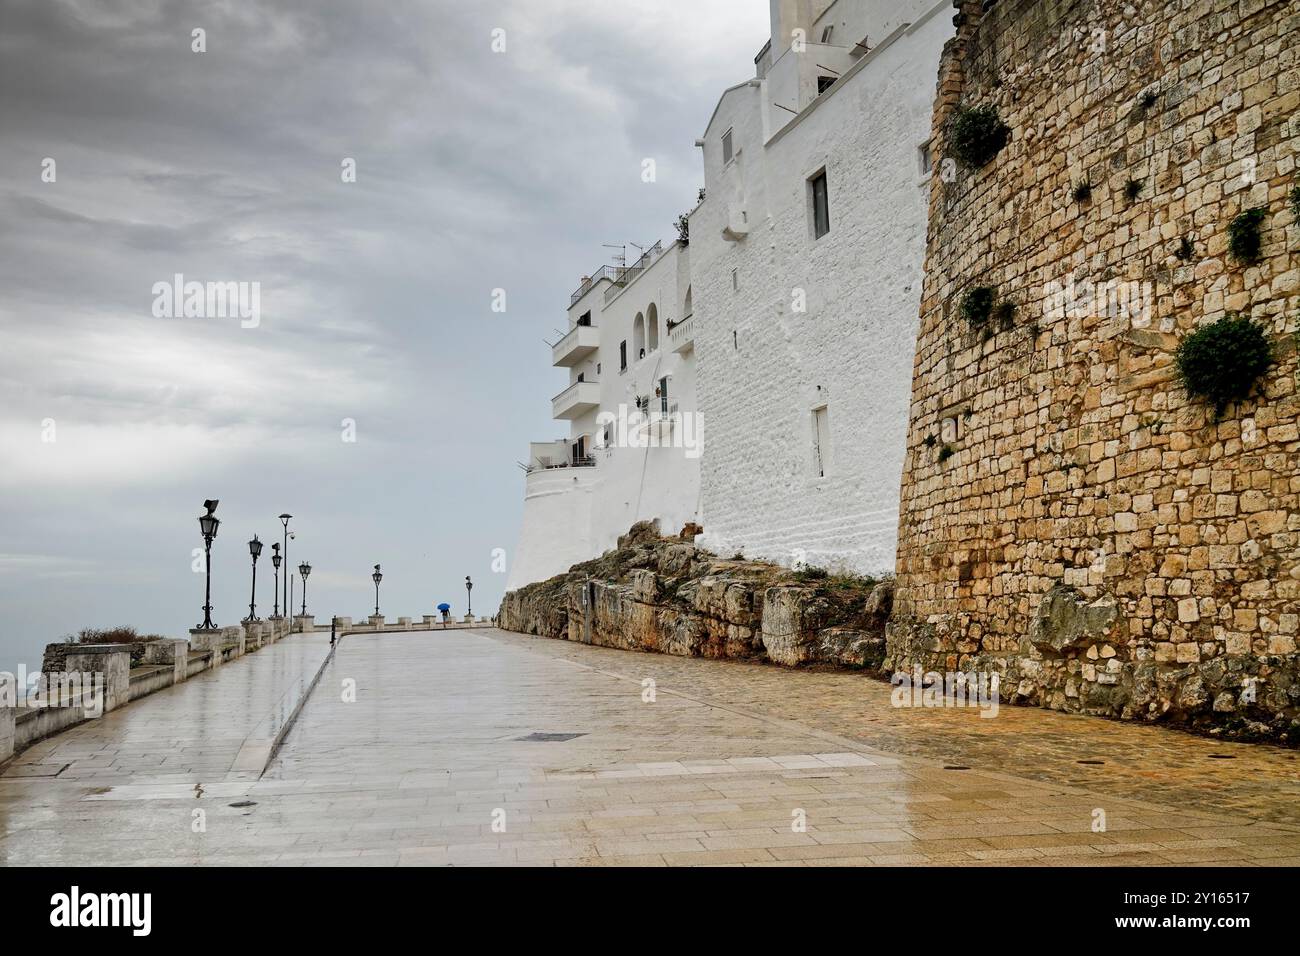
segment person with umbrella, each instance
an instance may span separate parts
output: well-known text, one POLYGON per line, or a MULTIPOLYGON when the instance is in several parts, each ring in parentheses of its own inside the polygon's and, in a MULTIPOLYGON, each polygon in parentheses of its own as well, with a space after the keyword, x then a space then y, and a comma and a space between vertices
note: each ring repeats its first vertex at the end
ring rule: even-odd
POLYGON ((437 605, 437 609, 441 612, 443 620, 443 625, 445 630, 450 609, 450 604, 444 602, 437 605))

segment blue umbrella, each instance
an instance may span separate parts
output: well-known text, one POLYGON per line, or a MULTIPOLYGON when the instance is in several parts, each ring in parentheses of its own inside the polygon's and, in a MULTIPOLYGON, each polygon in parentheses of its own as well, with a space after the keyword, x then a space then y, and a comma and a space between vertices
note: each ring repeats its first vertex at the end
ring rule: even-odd
POLYGON ((436 606, 439 611, 446 612, 450 610, 450 605, 444 602, 436 606))

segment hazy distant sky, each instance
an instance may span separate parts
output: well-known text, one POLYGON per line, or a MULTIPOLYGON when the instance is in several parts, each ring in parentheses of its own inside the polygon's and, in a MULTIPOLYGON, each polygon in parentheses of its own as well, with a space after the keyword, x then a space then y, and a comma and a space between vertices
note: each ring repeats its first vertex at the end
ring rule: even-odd
POLYGON ((506 577, 491 570, 492 549, 515 547, 528 442, 566 433, 549 415, 549 399, 565 382, 543 341, 564 325, 569 292, 608 256, 601 243, 665 239, 703 181, 695 146, 723 87, 748 78, 767 31, 768 0, 521 0, 336 2, 332 0, 0 0, 0 669, 38 664, 42 645, 80 627, 122 624, 180 637, 201 619, 202 577, 190 570, 204 498, 220 498, 221 529, 213 553, 213 603, 218 624, 234 624, 248 612, 249 538, 256 532, 268 545, 259 567, 259 613, 271 612, 270 548, 283 510, 294 514, 290 561, 310 560, 309 611, 362 616, 372 608, 371 565, 383 563, 382 610, 391 616, 429 614, 441 599, 464 612, 463 576, 473 575, 475 611, 494 612, 506 577), (154 318, 152 286, 179 273, 189 280, 260 283, 261 325, 244 329, 237 318, 154 318), (642 159, 656 159, 657 183, 641 182, 642 159), (343 159, 356 159, 357 182, 341 182, 343 159), (192 52, 194 28, 206 31, 206 53, 192 52), (496 288, 506 290, 506 313, 490 310, 496 288), (342 441, 343 420, 355 420, 356 442, 342 441), (42 182, 44 159, 54 159, 56 182, 42 182), (495 29, 505 30, 505 53, 492 52, 495 29))

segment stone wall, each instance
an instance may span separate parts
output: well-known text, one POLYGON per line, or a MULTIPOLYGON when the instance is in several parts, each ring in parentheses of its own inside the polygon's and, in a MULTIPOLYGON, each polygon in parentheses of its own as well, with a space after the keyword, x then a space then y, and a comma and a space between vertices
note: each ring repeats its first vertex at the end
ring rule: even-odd
POLYGON ((618 547, 595 560, 576 565, 565 574, 505 594, 498 617, 498 626, 524 633, 596 645, 690 656, 767 661, 786 665, 823 664, 878 670, 884 651, 884 624, 890 609, 892 583, 795 572, 767 563, 721 559, 681 538, 660 538, 654 525, 641 522, 619 539, 618 547))
POLYGON ((1295 335, 1300 296, 1300 229, 1291 203, 1300 115, 1300 9, 1284 0, 1008 0, 990 4, 960 0, 957 35, 944 50, 934 122, 935 171, 902 496, 897 601, 888 650, 892 665, 999 669, 1016 699, 1057 709, 1136 719, 1165 719, 1228 732, 1296 739, 1300 681, 1295 639, 1300 628, 1300 532, 1295 335), (1276 358, 1254 397, 1216 412, 1184 391, 1175 372, 1174 351, 1188 332, 1231 313, 1249 315, 1267 330, 1276 358), (993 103, 1011 132, 1007 145, 983 168, 951 162, 954 109, 993 103), (1264 208, 1262 257, 1246 265, 1228 253, 1228 223, 1253 206, 1264 208), (1016 310, 976 328, 960 313, 964 294, 977 285, 990 287, 1016 310), (1077 293, 1063 304, 1054 293, 1073 279, 1077 293))

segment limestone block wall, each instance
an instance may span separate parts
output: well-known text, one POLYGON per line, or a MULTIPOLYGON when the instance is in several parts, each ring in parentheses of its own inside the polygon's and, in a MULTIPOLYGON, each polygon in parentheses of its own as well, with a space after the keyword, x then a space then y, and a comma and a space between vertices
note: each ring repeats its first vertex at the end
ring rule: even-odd
POLYGON ((1300 623, 1300 446, 1295 339, 1300 297, 1300 229, 1291 203, 1300 120, 1300 7, 1278 0, 1004 0, 990 6, 961 0, 958 35, 945 48, 934 120, 936 161, 902 494, 897 600, 889 647, 894 665, 985 666, 1006 671, 1003 689, 1053 708, 1133 718, 1169 718, 1249 732, 1295 735, 1300 690, 1295 646, 1300 623), (1179 342, 1192 330, 1235 312, 1255 318, 1271 338, 1276 359, 1254 398, 1227 407, 1222 418, 1180 386, 1173 359, 1179 342), (982 169, 946 163, 955 107, 994 104, 1011 131, 1008 144, 982 169), (1228 223, 1253 206, 1263 208, 1261 259, 1248 265, 1228 254, 1228 223), (964 293, 976 285, 993 287, 1015 314, 976 329, 959 312, 964 293), (1055 293, 1073 280, 1075 293, 1062 303, 1055 293))
MULTIPOLYGON (((701 467, 701 544, 721 554, 879 575, 894 568, 901 469, 925 236, 927 179, 922 175, 920 147, 928 140, 939 53, 953 29, 944 4, 908 2, 908 27, 871 35, 872 50, 793 121, 770 77, 726 92, 702 140, 707 198, 691 216, 691 259, 700 411, 707 427, 701 467), (809 179, 823 169, 828 179, 830 231, 815 238, 811 219, 809 179), (814 411, 826 408, 830 442, 823 450, 824 475, 816 467, 814 411), (730 129, 736 155, 724 162, 721 137, 730 129)), ((819 56, 812 45, 803 54, 786 49, 782 59, 819 56)), ((848 4, 877 11, 902 9, 898 5, 848 4)))

